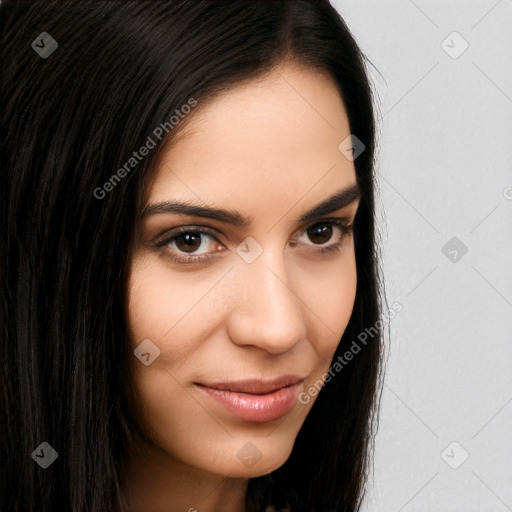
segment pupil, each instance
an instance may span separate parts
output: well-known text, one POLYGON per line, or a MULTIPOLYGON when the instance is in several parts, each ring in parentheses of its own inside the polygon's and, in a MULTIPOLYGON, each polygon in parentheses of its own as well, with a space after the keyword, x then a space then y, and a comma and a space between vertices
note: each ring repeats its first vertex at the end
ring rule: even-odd
POLYGON ((176 238, 176 243, 179 249, 188 252, 194 252, 200 246, 201 240, 199 235, 190 233, 183 233, 176 238), (185 243, 183 245, 180 241, 185 243))
POLYGON ((312 242, 321 244, 327 242, 331 238, 332 234, 332 227, 325 225, 321 225, 319 226, 314 226, 308 230, 308 235, 312 242))

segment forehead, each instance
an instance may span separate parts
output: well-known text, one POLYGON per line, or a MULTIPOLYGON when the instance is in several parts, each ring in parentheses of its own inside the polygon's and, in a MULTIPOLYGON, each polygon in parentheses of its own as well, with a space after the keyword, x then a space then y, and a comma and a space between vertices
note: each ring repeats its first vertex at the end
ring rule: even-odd
POLYGON ((259 79, 242 84, 222 93, 203 107, 188 120, 183 135, 163 156, 149 190, 150 202, 168 200, 170 195, 175 199, 202 200, 211 203, 218 202, 219 198, 239 208, 241 202, 260 200, 260 204, 282 204, 284 199, 302 196, 308 189, 317 188, 316 197, 323 197, 334 188, 342 188, 355 182, 354 165, 337 148, 350 133, 349 123, 342 100, 334 82, 322 73, 288 64, 259 79))

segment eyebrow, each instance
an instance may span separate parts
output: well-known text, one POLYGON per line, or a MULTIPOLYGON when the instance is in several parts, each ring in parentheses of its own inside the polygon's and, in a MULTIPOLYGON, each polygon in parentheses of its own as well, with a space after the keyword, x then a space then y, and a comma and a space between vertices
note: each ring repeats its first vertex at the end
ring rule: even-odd
MULTIPOLYGON (((202 206, 189 202, 167 201, 148 205, 144 208, 141 214, 141 218, 157 214, 180 214, 208 218, 231 224, 238 227, 248 227, 253 220, 236 211, 206 206, 202 206)), ((297 221, 304 223, 331 213, 347 206, 357 200, 361 197, 360 187, 356 184, 339 191, 303 214, 297 221)))

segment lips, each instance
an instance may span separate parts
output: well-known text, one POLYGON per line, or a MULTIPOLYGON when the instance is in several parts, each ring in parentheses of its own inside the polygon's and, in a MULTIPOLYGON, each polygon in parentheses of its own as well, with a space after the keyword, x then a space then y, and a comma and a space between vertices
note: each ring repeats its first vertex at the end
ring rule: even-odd
POLYGON ((297 395, 304 379, 293 375, 285 375, 271 380, 253 379, 240 381, 222 382, 204 384, 195 383, 198 389, 218 406, 222 406, 224 410, 241 420, 249 422, 261 423, 275 420, 289 413, 294 407, 297 402, 297 395))
POLYGON ((228 391, 239 393, 244 393, 258 395, 265 395, 276 391, 282 388, 292 386, 304 380, 303 378, 295 375, 283 375, 270 380, 265 380, 258 378, 226 382, 214 382, 196 383, 199 385, 212 389, 228 391))

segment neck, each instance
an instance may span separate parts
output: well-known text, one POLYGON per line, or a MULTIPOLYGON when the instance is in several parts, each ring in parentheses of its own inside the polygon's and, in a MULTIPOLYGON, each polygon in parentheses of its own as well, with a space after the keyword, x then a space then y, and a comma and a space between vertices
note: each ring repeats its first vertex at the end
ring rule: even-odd
POLYGON ((186 464, 173 458, 167 453, 155 447, 147 447, 131 455, 125 464, 121 489, 125 507, 122 512, 216 512, 220 509, 224 512, 246 512, 246 499, 248 480, 243 478, 232 478, 204 471, 186 464))

